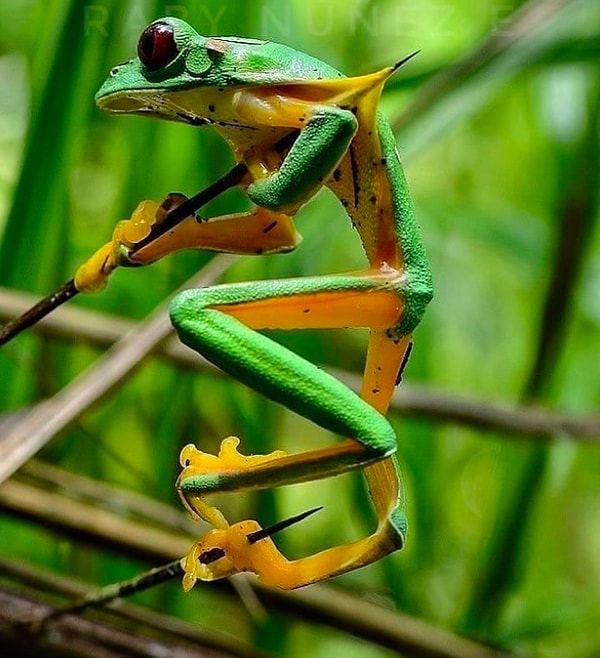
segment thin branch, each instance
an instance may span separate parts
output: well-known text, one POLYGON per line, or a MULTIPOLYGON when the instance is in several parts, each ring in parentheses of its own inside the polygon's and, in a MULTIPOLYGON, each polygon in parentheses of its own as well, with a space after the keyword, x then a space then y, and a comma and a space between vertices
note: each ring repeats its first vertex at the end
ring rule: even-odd
POLYGON ((29 308, 16 318, 10 320, 4 325, 0 327, 0 346, 8 342, 19 334, 35 325, 39 320, 52 312, 77 295, 80 291, 76 288, 74 279, 70 279, 59 288, 47 296, 37 301, 29 308))
MULTIPOLYGON (((561 437, 591 442, 600 442, 600 416, 578 416, 559 413, 545 408, 522 404, 512 405, 490 402, 457 395, 449 392, 405 384, 397 389, 390 408, 407 416, 413 416, 460 424, 505 433, 512 438, 523 437, 536 440, 546 440, 561 437)), ((38 324, 33 330, 44 335, 65 340, 87 341, 92 344, 105 348, 133 329, 135 323, 118 316, 72 307, 63 307, 38 324)), ((221 371, 179 342, 174 336, 155 346, 152 353, 164 357, 183 367, 197 369, 215 376, 222 376, 221 371)), ((0 319, 18 314, 30 306, 34 296, 0 287, 0 319)), ((360 390, 360 379, 357 374, 337 370, 332 373, 355 390, 360 390)), ((4 422, 0 421, 5 434, 13 421, 9 414, 4 422)), ((15 414, 14 423, 20 417, 15 414)))
MULTIPOLYGON (((160 343, 171 333, 172 329, 167 313, 168 301, 158 307, 146 320, 140 323, 115 344, 89 368, 51 398, 38 404, 12 427, 0 444, 0 482, 4 481, 60 431, 73 422, 92 405, 105 395, 129 373, 160 343)), ((197 275, 184 284, 184 288, 204 286, 214 282, 234 260, 228 257, 221 256, 214 259, 197 275)))
MULTIPOLYGON (((425 658, 510 658, 512 654, 500 651, 461 637, 415 618, 389 610, 327 585, 314 585, 301 591, 287 592, 266 587, 251 577, 247 579, 266 606, 334 628, 410 656, 425 658)), ((189 548, 191 538, 140 523, 128 521, 107 510, 97 510, 87 504, 67 498, 64 494, 53 493, 11 480, 0 487, 0 506, 6 513, 27 519, 78 540, 83 539, 137 558, 147 559, 154 564, 170 561, 184 555, 189 548)), ((7 566, 0 560, 0 572, 7 566)), ((201 587, 213 587, 211 583, 201 587)), ((200 594, 203 588, 195 588, 200 594)))
MULTIPOLYGON (((154 632, 151 636, 146 628, 141 630, 139 622, 134 630, 126 631, 77 616, 67 616, 52 623, 51 632, 36 632, 35 623, 53 610, 50 606, 12 592, 0 590, 0 656, 10 658, 17 656, 44 656, 48 658, 87 658, 92 655, 107 658, 130 658, 162 655, 183 658, 213 658, 229 656, 243 656, 247 658, 257 658, 259 653, 243 650, 231 652, 224 646, 218 647, 202 645, 199 638, 194 642, 177 638, 169 630, 168 622, 164 626, 169 637, 165 638, 159 624, 160 637, 154 632)), ((153 621, 160 622, 160 616, 156 615, 153 621)))
MULTIPOLYGON (((118 601, 103 610, 103 618, 114 616, 141 624, 145 627, 159 632, 163 638, 168 635, 176 639, 192 642, 203 647, 214 649, 245 658, 267 658, 266 654, 237 639, 233 635, 207 629, 197 624, 189 623, 177 618, 156 612, 125 601, 118 601)), ((57 575, 17 561, 0 558, 0 572, 7 578, 21 586, 25 586, 41 594, 70 599, 80 598, 94 590, 90 586, 68 577, 57 575)), ((36 620, 41 619, 45 611, 41 609, 40 616, 35 616, 36 620)))

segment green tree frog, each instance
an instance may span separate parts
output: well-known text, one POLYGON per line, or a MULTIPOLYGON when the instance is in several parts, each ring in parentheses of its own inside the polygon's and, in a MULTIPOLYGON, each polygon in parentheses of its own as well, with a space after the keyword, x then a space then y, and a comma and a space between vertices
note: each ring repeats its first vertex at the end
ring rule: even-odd
POLYGON ((254 206, 251 211, 200 221, 192 215, 131 257, 131 248, 147 234, 153 222, 162 221, 159 204, 140 206, 134 217, 119 228, 111 241, 77 274, 80 290, 97 288, 118 263, 145 264, 179 249, 191 247, 246 254, 265 254, 292 250, 300 242, 292 216, 323 187, 328 187, 338 197, 362 243, 367 262, 362 271, 273 281, 246 282, 185 291, 171 302, 171 320, 181 340, 236 379, 343 438, 331 446, 292 455, 281 451, 248 457, 238 452, 238 438, 225 438, 218 456, 204 453, 191 444, 182 449, 178 491, 189 512, 212 523, 215 528, 197 541, 184 560, 186 590, 199 579, 211 580, 241 571, 253 571, 267 584, 290 589, 320 581, 370 563, 403 546, 407 530, 402 483, 395 457, 396 435, 385 414, 409 352, 412 334, 433 294, 431 276, 391 128, 377 108, 383 85, 397 66, 359 77, 346 77, 324 62, 278 43, 231 37, 203 37, 181 19, 163 18, 146 27, 139 40, 137 57, 115 67, 95 98, 104 111, 179 121, 194 127, 212 126, 229 142, 236 160, 248 169, 240 184, 254 206), (202 499, 209 493, 274 487, 334 476, 356 468, 364 473, 379 523, 370 536, 293 561, 286 560, 269 538, 251 545, 245 538, 259 527, 254 520, 230 525, 219 510, 202 499), (369 338, 361 395, 357 395, 338 380, 259 332, 264 329, 336 328, 367 327, 369 338), (218 548, 224 557, 208 564, 205 557, 218 548))

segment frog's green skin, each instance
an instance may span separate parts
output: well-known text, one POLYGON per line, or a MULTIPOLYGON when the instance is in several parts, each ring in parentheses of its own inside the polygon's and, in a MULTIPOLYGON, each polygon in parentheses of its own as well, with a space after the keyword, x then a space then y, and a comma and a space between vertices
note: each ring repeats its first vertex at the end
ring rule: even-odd
POLYGON ((177 487, 188 508, 213 522, 224 535, 205 537, 195 544, 187 559, 188 587, 198 578, 211 579, 242 570, 254 570, 264 581, 286 588, 302 586, 369 563, 404 545, 406 529, 400 476, 394 460, 396 436, 384 416, 411 343, 411 335, 432 295, 431 278, 391 129, 377 109, 381 87, 394 69, 351 79, 321 61, 280 44, 228 37, 203 37, 181 19, 164 18, 148 27, 140 39, 139 57, 114 68, 95 98, 101 108, 116 113, 139 114, 185 122, 195 126, 212 125, 229 141, 237 160, 247 164, 249 173, 242 186, 259 211, 219 219, 219 247, 205 239, 199 228, 171 238, 161 251, 146 255, 148 262, 178 248, 193 246, 246 253, 287 251, 299 242, 290 217, 323 186, 329 186, 342 202, 364 246, 369 265, 361 273, 235 284, 188 291, 173 299, 171 317, 181 340, 236 378, 265 395, 347 439, 332 447, 291 456, 279 452, 252 458, 243 457, 226 441, 218 458, 186 446, 177 487), (379 521, 372 536, 289 563, 267 541, 234 549, 233 530, 216 509, 208 507, 200 498, 208 492, 269 487, 326 477, 355 468, 364 469, 379 521), (361 397, 337 380, 255 330, 270 328, 295 328, 366 327, 371 331, 361 397), (198 556, 217 542, 228 554, 227 566, 199 565, 198 556), (255 236, 242 245, 245 226, 252 227, 258 215, 265 228, 260 234, 282 231, 268 246, 255 236), (292 146, 279 152, 283 137, 296 133, 292 146))

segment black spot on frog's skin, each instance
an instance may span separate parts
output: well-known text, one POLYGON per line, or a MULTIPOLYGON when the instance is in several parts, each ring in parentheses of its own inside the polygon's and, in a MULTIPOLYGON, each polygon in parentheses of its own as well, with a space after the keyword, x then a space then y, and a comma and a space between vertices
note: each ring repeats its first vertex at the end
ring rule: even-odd
POLYGON ((380 390, 381 389, 375 388, 373 390, 372 388, 372 393, 376 395, 377 394, 379 394, 380 390))
POLYGON ((372 195, 369 200, 372 205, 375 205, 377 202, 377 197, 374 195, 372 195))
POLYGON ((304 309, 303 313, 305 313, 305 314, 310 312, 310 308, 305 308, 307 309, 304 309))
POLYGON ((333 173, 333 179, 337 182, 339 182, 340 181, 342 177, 342 173, 340 168, 336 168, 333 173))
POLYGON ((387 164, 387 159, 384 157, 382 157, 380 161, 383 166, 386 166, 387 164))
POLYGON ((209 112, 214 113, 215 111, 215 106, 213 104, 209 104, 208 107, 209 112))
POLYGON ((269 224, 263 229, 263 234, 267 234, 274 229, 277 225, 277 221, 274 221, 269 224))
POLYGON ((349 201, 345 199, 340 199, 340 201, 343 207, 346 208, 349 206, 349 201))
POLYGON ((403 374, 409 359, 414 343, 410 342, 405 353, 396 378, 395 384, 396 386, 401 383, 403 374))
POLYGON ((189 458, 185 460, 185 467, 186 467, 190 466, 191 462, 189 458))

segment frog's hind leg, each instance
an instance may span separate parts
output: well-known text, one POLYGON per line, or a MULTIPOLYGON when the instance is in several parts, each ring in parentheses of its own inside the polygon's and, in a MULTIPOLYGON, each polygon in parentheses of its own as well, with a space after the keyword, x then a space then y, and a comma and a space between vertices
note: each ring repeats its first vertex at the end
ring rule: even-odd
POLYGON ((189 447, 178 484, 183 497, 192 505, 208 492, 263 488, 323 478, 353 469, 365 468, 379 523, 376 531, 369 537, 292 562, 273 556, 274 546, 265 541, 248 547, 238 563, 259 574, 263 581, 285 588, 295 588, 368 564, 403 545, 406 528, 403 512, 400 476, 392 457, 396 447, 395 433, 384 416, 409 342, 409 337, 395 338, 390 328, 398 325, 404 310, 402 298, 380 272, 369 271, 362 274, 237 284, 184 292, 174 300, 172 310, 173 322, 183 342, 244 383, 329 430, 349 438, 332 446, 295 455, 275 454, 261 458, 261 463, 246 462, 248 458, 227 448, 227 459, 214 463, 215 458, 189 447), (331 328, 338 327, 366 327, 372 329, 362 399, 333 377, 255 330, 260 329, 331 328))

